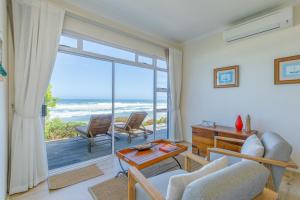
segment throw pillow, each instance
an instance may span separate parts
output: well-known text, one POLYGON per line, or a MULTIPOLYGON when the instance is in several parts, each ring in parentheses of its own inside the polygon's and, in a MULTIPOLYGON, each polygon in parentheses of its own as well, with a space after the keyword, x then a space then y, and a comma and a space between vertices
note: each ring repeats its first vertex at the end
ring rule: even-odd
POLYGON ((254 134, 250 136, 246 139, 246 140, 241 149, 241 154, 246 154, 251 156, 262 157, 264 154, 264 147, 262 143, 258 137, 256 137, 258 136, 254 134))
POLYGON ((167 190, 166 200, 181 200, 185 189, 187 185, 195 180, 222 169, 228 166, 228 158, 225 156, 222 157, 212 162, 193 172, 184 174, 176 175, 172 176, 169 180, 169 182, 167 190))

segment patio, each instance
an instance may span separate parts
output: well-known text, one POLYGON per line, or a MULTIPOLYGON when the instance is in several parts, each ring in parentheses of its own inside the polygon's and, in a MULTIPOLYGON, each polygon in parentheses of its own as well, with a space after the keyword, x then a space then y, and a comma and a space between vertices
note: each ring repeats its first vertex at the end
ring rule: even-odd
MULTIPOLYGON (((69 165, 94 159, 111 154, 111 143, 108 141, 100 141, 104 138, 98 138, 95 146, 92 147, 92 151, 90 154, 88 151, 88 141, 80 137, 73 138, 67 139, 62 140, 46 142, 47 155, 48 159, 48 166, 49 170, 51 170, 69 165)), ((154 135, 149 135, 146 141, 143 137, 137 137, 132 139, 132 143, 128 144, 127 140, 127 136, 123 134, 116 133, 116 136, 121 140, 115 140, 115 149, 116 151, 132 146, 149 142, 154 140, 154 135)), ((167 139, 167 128, 160 128, 156 133, 156 139, 167 139)))

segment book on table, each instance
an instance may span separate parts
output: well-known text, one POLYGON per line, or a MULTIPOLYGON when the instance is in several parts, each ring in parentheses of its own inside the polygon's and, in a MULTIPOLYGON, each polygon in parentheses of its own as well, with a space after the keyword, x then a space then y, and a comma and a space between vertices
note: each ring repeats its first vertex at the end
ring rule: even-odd
POLYGON ((175 145, 171 144, 166 144, 162 146, 159 148, 159 150, 167 153, 170 152, 177 150, 179 148, 175 145))

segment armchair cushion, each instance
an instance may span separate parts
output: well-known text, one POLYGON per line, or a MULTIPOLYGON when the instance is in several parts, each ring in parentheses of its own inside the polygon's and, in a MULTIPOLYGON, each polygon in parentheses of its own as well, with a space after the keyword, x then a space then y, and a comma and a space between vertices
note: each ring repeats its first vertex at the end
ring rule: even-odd
MULTIPOLYGON (((231 156, 226 156, 228 159, 228 164, 229 166, 241 161, 243 160, 240 158, 235 157, 231 156)), ((217 153, 211 152, 210 153, 210 161, 213 161, 218 159, 224 156, 225 155, 217 153)))
POLYGON ((263 157, 264 153, 264 147, 262 143, 258 137, 256 137, 258 136, 254 134, 247 138, 241 149, 241 153, 244 154, 245 154, 258 157, 263 157))
POLYGON ((182 200, 207 200, 211 199, 218 200, 245 200, 252 199, 262 192, 267 181, 269 175, 269 171, 262 165, 256 162, 252 161, 243 161, 230 166, 201 178, 194 181, 187 186, 184 192, 182 200))
MULTIPOLYGON (((159 175, 148 178, 148 181, 159 190, 159 191, 165 198, 167 191, 168 183, 171 176, 183 174, 187 173, 186 171, 182 170, 175 170, 173 171, 167 172, 159 175)), ((136 191, 136 200, 151 200, 151 199, 148 195, 140 185, 141 184, 137 184, 135 185, 136 191)))
MULTIPOLYGON (((292 151, 292 146, 283 138, 278 134, 274 132, 265 132, 262 137, 262 142, 265 148, 265 152, 264 157, 265 158, 282 161, 286 161, 285 162, 289 161, 292 151)), ((283 175, 285 170, 285 168, 276 166, 271 166, 271 171, 274 183, 275 190, 278 192, 281 181, 283 175)))
POLYGON ((166 198, 166 200, 181 200, 185 189, 187 185, 194 181, 207 175, 222 169, 228 166, 228 158, 224 156, 204 166, 198 170, 194 171, 194 172, 177 175, 172 176, 169 180, 166 198))

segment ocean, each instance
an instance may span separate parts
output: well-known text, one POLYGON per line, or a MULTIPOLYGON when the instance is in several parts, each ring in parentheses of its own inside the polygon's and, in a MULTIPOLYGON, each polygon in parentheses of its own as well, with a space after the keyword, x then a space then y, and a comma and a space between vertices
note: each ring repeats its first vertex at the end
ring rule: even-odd
MULTIPOLYGON (((100 99, 57 99, 57 105, 53 108, 49 108, 50 112, 49 114, 50 119, 58 118, 66 122, 70 122, 79 121, 85 122, 89 121, 91 114, 107 114, 112 113, 112 100, 103 99, 99 100, 100 99)), ((141 99, 118 99, 115 103, 115 117, 128 117, 132 112, 139 111, 146 111, 148 114, 146 120, 153 119, 153 100, 141 99)), ((157 108, 166 108, 168 103, 164 101, 157 101, 157 108)), ((157 113, 157 120, 161 117, 166 117, 167 113, 157 113)))

